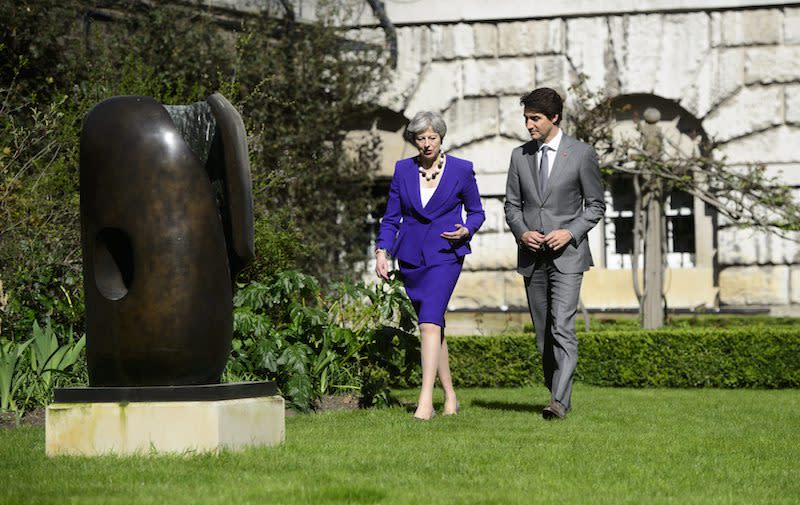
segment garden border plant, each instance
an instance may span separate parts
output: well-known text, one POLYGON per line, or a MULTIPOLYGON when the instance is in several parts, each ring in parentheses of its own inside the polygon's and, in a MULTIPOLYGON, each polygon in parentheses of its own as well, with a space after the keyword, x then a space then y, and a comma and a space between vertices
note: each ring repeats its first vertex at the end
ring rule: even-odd
POLYGON ((270 283, 253 282, 241 288, 234 297, 234 336, 231 356, 223 377, 226 382, 245 380, 275 380, 281 392, 296 409, 309 410, 324 394, 351 392, 358 396, 362 405, 385 405, 391 402, 389 391, 389 382, 411 383, 418 355, 413 309, 398 281, 380 285, 347 282, 334 285, 324 293, 315 277, 293 271, 278 273, 270 283))
POLYGON ((20 342, 11 341, 0 338, 0 412, 7 411, 15 413, 17 424, 25 411, 46 405, 51 399, 54 388, 86 382, 85 355, 85 336, 75 339, 70 328, 64 329, 56 326, 48 319, 43 328, 34 320, 30 338, 20 342))
MULTIPOLYGON (((580 351, 575 380, 600 386, 640 387, 800 388, 800 329, 799 325, 770 326, 756 324, 718 328, 665 328, 657 330, 612 330, 578 333, 580 351)), ((540 357, 533 334, 521 335, 448 337, 454 383, 462 387, 505 387, 538 384, 542 382, 540 357)))

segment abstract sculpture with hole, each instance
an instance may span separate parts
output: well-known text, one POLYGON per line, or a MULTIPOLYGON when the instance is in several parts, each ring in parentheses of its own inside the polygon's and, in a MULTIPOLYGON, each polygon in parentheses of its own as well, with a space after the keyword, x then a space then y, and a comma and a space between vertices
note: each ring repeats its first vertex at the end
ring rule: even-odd
POLYGON ((86 117, 81 138, 80 167, 81 216, 89 381, 91 387, 175 386, 218 383, 229 354, 232 335, 232 286, 236 275, 253 255, 253 228, 251 183, 245 131, 240 115, 222 95, 215 93, 202 102, 185 106, 164 106, 149 97, 117 96, 98 104, 86 117))

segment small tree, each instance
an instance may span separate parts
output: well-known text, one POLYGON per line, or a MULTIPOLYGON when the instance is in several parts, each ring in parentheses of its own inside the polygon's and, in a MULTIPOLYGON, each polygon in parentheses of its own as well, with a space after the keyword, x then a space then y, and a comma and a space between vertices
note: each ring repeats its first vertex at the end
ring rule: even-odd
POLYGON ((290 18, 279 21, 266 13, 245 21, 237 46, 238 63, 236 67, 240 107, 251 137, 254 198, 257 212, 265 215, 280 209, 298 230, 300 239, 313 253, 301 268, 325 281, 348 275, 355 278, 353 265, 366 259, 369 231, 366 219, 375 202, 372 193, 373 180, 378 171, 380 145, 377 133, 367 135, 348 150, 347 132, 368 123, 385 80, 386 56, 382 47, 356 44, 347 38, 346 30, 333 21, 345 15, 344 2, 320 2, 317 10, 318 22, 306 24, 296 23, 290 18))
MULTIPOLYGON (((696 148, 689 153, 662 136, 656 127, 657 117, 646 118, 636 126, 639 134, 636 138, 622 138, 613 133, 619 106, 610 98, 587 89, 583 79, 572 88, 575 108, 571 123, 577 137, 595 146, 605 175, 626 174, 632 176, 634 191, 634 215, 632 265, 633 285, 639 304, 641 322, 644 328, 657 328, 663 326, 666 301, 663 291, 666 243, 664 207, 667 194, 676 189, 686 192, 709 205, 738 225, 761 229, 795 241, 790 232, 800 230, 800 202, 793 196, 791 187, 784 184, 776 177, 769 176, 763 164, 732 168, 716 151, 717 144, 712 140, 696 138, 696 148), (643 285, 640 284, 638 266, 642 253, 644 257, 643 285)), ((658 112, 645 111, 650 115, 658 112)))

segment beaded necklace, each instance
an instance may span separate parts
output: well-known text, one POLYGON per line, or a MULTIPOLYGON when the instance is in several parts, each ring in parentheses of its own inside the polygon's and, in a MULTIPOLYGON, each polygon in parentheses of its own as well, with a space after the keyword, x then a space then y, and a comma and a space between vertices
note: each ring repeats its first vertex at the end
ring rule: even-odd
POLYGON ((421 176, 422 176, 428 181, 434 180, 438 175, 442 172, 445 161, 445 153, 440 153, 438 158, 438 162, 433 170, 429 171, 424 168, 423 169, 421 157, 417 155, 418 170, 421 176))

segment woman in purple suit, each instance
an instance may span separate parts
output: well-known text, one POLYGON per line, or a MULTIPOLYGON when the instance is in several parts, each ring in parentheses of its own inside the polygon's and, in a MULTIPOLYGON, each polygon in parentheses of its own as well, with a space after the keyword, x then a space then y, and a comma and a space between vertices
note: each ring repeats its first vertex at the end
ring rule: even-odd
POLYGON ((445 311, 462 268, 464 256, 470 253, 469 242, 485 219, 471 162, 444 154, 441 149, 447 126, 439 113, 425 111, 416 114, 406 129, 405 138, 419 150, 418 156, 397 161, 390 188, 386 211, 381 222, 376 248, 376 274, 383 279, 388 279, 390 256, 398 260, 401 275, 408 295, 417 313, 421 337, 422 385, 414 418, 428 420, 435 415, 432 396, 437 370, 445 395, 443 415, 452 415, 458 412, 458 403, 452 383, 449 365, 447 344, 444 338, 445 311), (464 223, 462 209, 467 211, 464 223))

